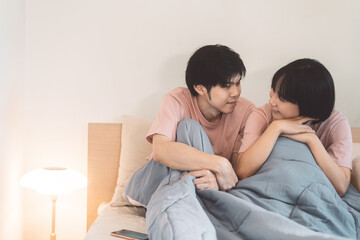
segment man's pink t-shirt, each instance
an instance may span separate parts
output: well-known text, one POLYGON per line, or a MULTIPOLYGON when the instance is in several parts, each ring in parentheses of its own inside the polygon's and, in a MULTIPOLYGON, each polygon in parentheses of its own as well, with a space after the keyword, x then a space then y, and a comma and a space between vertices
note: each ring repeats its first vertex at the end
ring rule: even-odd
POLYGON ((232 153, 237 153, 240 147, 245 126, 246 121, 251 112, 254 107, 254 104, 245 98, 240 97, 233 112, 228 114, 222 114, 221 120, 216 123, 209 122, 205 119, 200 110, 197 103, 196 97, 192 96, 189 90, 183 87, 179 87, 174 89, 165 95, 157 115, 146 137, 146 139, 152 144, 152 138, 154 134, 159 134, 164 135, 174 141, 176 138, 176 131, 178 123, 182 120, 187 119, 193 119, 200 123, 209 138, 214 150, 215 154, 219 155, 231 160, 232 153))
MULTIPOLYGON (((318 124, 309 125, 313 129, 328 153, 339 166, 352 169, 352 140, 351 129, 347 119, 342 113, 334 109, 333 111, 327 120, 318 124)), ((268 103, 260 107, 255 108, 249 117, 247 122, 241 147, 239 152, 243 152, 253 144, 263 133, 273 120, 272 115, 272 106, 268 103)))

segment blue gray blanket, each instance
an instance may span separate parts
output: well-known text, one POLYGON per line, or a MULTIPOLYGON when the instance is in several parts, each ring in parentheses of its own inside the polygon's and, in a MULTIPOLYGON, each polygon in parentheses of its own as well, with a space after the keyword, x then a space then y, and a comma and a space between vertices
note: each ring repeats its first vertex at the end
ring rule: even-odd
POLYGON ((239 181, 236 187, 226 192, 211 190, 196 191, 191 176, 181 179, 183 172, 167 169, 166 177, 152 181, 147 168, 152 168, 152 176, 159 169, 164 172, 163 168, 157 163, 151 162, 138 171, 131 180, 126 191, 127 195, 147 206, 146 222, 150 239, 278 239, 360 239, 360 194, 351 186, 343 198, 339 197, 332 185, 316 163, 310 151, 306 145, 286 138, 279 138, 271 154, 260 170, 252 177, 239 181))

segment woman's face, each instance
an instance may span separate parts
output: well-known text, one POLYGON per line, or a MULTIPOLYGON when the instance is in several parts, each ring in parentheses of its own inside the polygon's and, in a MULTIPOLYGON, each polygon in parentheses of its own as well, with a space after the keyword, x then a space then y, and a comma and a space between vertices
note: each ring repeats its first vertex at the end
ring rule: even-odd
POLYGON ((269 103, 272 107, 272 115, 274 120, 278 120, 283 119, 298 117, 299 115, 299 108, 297 104, 293 104, 293 103, 282 100, 278 97, 278 94, 271 89, 270 92, 270 96, 269 103))

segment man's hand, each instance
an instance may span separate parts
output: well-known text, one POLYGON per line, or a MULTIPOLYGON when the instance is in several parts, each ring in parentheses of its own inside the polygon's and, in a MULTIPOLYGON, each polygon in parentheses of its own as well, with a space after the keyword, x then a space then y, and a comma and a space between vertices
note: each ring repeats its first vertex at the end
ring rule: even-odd
POLYGON ((193 182, 194 182, 196 189, 200 190, 211 189, 219 190, 219 188, 215 175, 209 170, 205 170, 207 169, 203 170, 193 171, 183 176, 194 176, 195 178, 193 182))
POLYGON ((182 171, 199 171, 205 169, 210 170, 215 176, 220 190, 227 190, 235 186, 238 180, 234 170, 229 160, 221 156, 211 154, 200 151, 183 143, 171 141, 169 138, 163 135, 155 134, 153 138, 153 143, 154 159, 159 162, 171 168, 182 171))
POLYGON ((221 158, 221 161, 219 161, 220 165, 218 166, 220 166, 215 173, 216 178, 219 186, 219 189, 225 191, 230 189, 233 188, 238 181, 237 175, 236 174, 230 162, 225 158, 221 158))

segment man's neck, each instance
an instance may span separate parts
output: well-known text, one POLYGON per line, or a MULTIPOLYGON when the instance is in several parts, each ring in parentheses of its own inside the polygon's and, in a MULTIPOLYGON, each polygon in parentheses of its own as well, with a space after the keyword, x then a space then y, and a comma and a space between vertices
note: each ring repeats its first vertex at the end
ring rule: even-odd
POLYGON ((201 113, 207 121, 212 123, 216 123, 220 121, 222 116, 222 113, 215 109, 209 104, 208 99, 207 99, 203 96, 197 95, 196 98, 199 109, 201 113))

